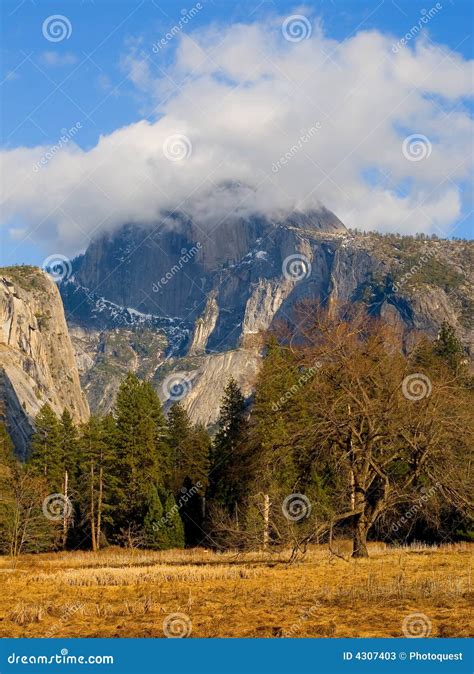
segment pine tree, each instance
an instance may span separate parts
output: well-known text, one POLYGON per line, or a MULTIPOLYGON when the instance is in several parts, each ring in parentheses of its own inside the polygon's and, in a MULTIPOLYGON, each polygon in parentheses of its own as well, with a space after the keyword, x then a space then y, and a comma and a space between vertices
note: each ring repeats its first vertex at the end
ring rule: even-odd
POLYGON ((162 550, 167 548, 167 536, 164 528, 165 522, 162 503, 156 487, 151 488, 147 506, 147 511, 144 518, 143 527, 144 544, 146 548, 162 550))
POLYGON ((169 548, 180 548, 184 547, 185 540, 184 535, 184 527, 173 493, 169 492, 165 494, 164 511, 168 516, 169 520, 166 526, 167 532, 167 544, 169 548))
POLYGON ((171 455, 169 442, 168 427, 166 419, 164 415, 160 401, 156 392, 149 381, 144 381, 141 385, 144 409, 144 414, 152 420, 154 425, 154 429, 155 445, 157 457, 157 468, 160 483, 168 485, 171 478, 171 455))
POLYGON ((48 404, 45 404, 36 417, 35 422, 35 432, 31 440, 29 464, 32 469, 38 474, 46 478, 51 493, 62 493, 64 485, 64 458, 62 453, 61 440, 61 426, 57 417, 48 404))
POLYGON ((170 409, 168 414, 169 442, 172 460, 172 482, 173 490, 176 496, 183 486, 186 479, 194 484, 201 483, 204 488, 207 484, 207 477, 209 469, 209 461, 210 439, 205 427, 201 425, 193 426, 185 409, 180 403, 175 403, 170 409))
POLYGON ((77 463, 78 443, 78 431, 75 425, 74 425, 72 417, 69 411, 66 408, 60 418, 60 440, 62 459, 66 470, 68 471, 70 478, 74 475, 77 463))
POLYGON ((72 523, 72 516, 73 504, 72 493, 74 493, 76 485, 75 480, 77 468, 78 456, 78 434, 71 415, 66 408, 61 416, 60 425, 60 461, 63 467, 63 486, 61 492, 64 495, 66 503, 69 503, 71 507, 65 508, 63 522, 63 547, 66 547, 70 527, 72 523))
POLYGON ((164 486, 169 482, 170 468, 170 451, 167 442, 167 433, 166 424, 157 394, 148 382, 141 383, 133 374, 129 374, 121 384, 118 394, 114 412, 116 423, 114 439, 117 454, 116 471, 117 487, 115 491, 115 519, 119 529, 123 530, 128 538, 135 536, 142 526, 146 511, 146 505, 151 497, 153 486, 164 486))
POLYGON ((4 552, 9 550, 9 535, 13 514, 12 476, 15 464, 15 460, 13 452, 13 444, 4 424, 0 422, 0 547, 4 552))
POLYGON ((108 416, 102 419, 92 416, 83 428, 80 443, 79 475, 80 489, 80 499, 82 519, 86 524, 86 532, 91 541, 92 549, 98 550, 107 531, 113 531, 114 518, 110 505, 116 485, 115 469, 116 449, 114 439, 115 423, 112 417, 108 416))
POLYGON ((180 403, 175 403, 168 412, 169 438, 172 456, 173 469, 172 486, 175 497, 180 505, 181 518, 184 523, 186 544, 192 546, 202 540, 203 534, 205 511, 205 494, 208 483, 210 443, 210 437, 203 425, 192 426, 187 412, 180 403))
POLYGON ((171 461, 172 467, 171 484, 175 494, 179 491, 182 486, 184 478, 183 471, 186 471, 187 459, 190 448, 190 439, 192 428, 187 412, 181 404, 178 402, 172 405, 168 413, 169 442, 171 453, 171 461))
POLYGON ((209 496, 212 501, 225 509, 231 514, 237 516, 238 504, 245 491, 245 482, 247 475, 247 465, 246 446, 248 427, 245 410, 245 400, 237 383, 232 377, 224 391, 218 422, 218 430, 211 448, 209 483, 209 496))
POLYGON ((434 348, 435 354, 440 358, 455 372, 457 372, 461 365, 463 358, 463 348, 461 342, 457 337, 454 328, 447 322, 443 320, 434 348))
POLYGON ((172 493, 158 487, 154 487, 151 491, 147 506, 147 512, 144 519, 143 533, 144 535, 144 544, 151 549, 161 549, 180 548, 184 547, 184 530, 183 523, 180 516, 178 507, 172 493))

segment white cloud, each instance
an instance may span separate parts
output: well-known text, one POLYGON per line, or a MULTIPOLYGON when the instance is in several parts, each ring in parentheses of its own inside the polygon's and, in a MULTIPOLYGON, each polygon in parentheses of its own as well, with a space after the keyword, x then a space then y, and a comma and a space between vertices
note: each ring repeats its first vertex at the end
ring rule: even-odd
POLYGON ((31 168, 49 148, 19 148, 1 153, 7 193, 2 216, 7 225, 13 221, 36 230, 32 237, 67 252, 78 252, 96 232, 128 222, 154 222, 161 211, 183 207, 201 221, 217 221, 227 213, 261 211, 268 214, 324 204, 351 227, 406 232, 448 230, 460 216, 462 207, 460 183, 470 176, 468 149, 473 127, 464 102, 471 92, 472 63, 422 38, 393 54, 394 38, 376 31, 360 32, 342 43, 327 38, 315 21, 311 37, 295 44, 282 38, 280 18, 268 22, 208 29, 177 37, 176 59, 164 76, 155 67, 153 49, 137 45, 123 62, 132 81, 146 99, 153 116, 102 137, 95 147, 85 152, 70 142, 37 173, 31 168), (410 134, 424 134, 431 144, 431 154, 421 161, 409 161, 402 152, 403 139, 410 134), (187 136, 192 146, 192 154, 181 161, 170 161, 162 151, 167 138, 174 134, 187 136), (304 144, 299 139, 319 122, 322 127, 304 144), (271 167, 288 152, 292 157, 275 172, 271 167), (381 175, 382 180, 367 180, 367 175, 381 175))
POLYGON ((76 64, 78 60, 74 54, 70 52, 66 52, 62 53, 54 51, 45 51, 40 54, 39 60, 45 65, 53 67, 58 67, 76 64))

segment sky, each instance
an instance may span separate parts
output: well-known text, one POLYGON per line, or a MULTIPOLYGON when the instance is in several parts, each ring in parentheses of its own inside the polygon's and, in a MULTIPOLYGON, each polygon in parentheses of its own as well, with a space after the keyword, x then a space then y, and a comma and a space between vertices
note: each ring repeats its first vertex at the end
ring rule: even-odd
POLYGON ((473 3, 469 0, 318 0, 301 4, 278 0, 174 2, 114 0, 3 0, 1 7, 2 66, 1 79, 1 168, 2 188, 0 264, 41 263, 52 254, 77 255, 95 237, 129 222, 152 225, 164 213, 182 209, 203 226, 215 226, 225 218, 260 212, 274 219, 295 210, 327 206, 351 228, 472 238, 472 175, 473 3))

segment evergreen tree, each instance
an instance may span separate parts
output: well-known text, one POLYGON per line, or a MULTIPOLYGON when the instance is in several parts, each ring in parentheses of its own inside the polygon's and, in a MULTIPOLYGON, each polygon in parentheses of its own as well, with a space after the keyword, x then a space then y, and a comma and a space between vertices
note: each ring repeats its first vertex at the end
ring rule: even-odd
POLYGON ((13 452, 13 444, 7 431, 4 423, 0 422, 0 547, 4 552, 9 550, 9 534, 13 513, 12 477, 15 465, 15 458, 13 452))
POLYGON ((208 482, 210 441, 209 435, 203 425, 192 426, 187 412, 180 403, 175 403, 171 408, 168 415, 169 433, 169 439, 172 456, 173 469, 172 485, 174 494, 180 506, 180 512, 185 528, 185 539, 187 545, 194 545, 202 540, 205 514, 205 494, 208 482))
POLYGON ((154 425, 155 444, 157 457, 157 468, 159 476, 159 483, 168 485, 171 477, 171 455, 169 443, 168 428, 167 422, 162 409, 161 403, 156 392, 149 381, 143 381, 141 385, 143 399, 144 413, 146 417, 151 419, 154 425))
POLYGON ((78 434, 71 415, 67 409, 65 409, 60 420, 60 461, 63 467, 63 485, 61 491, 70 507, 65 509, 63 521, 63 547, 66 547, 68 537, 70 528, 73 523, 74 494, 76 490, 76 477, 78 457, 78 434))
POLYGON ((184 547, 185 540, 184 535, 184 526, 174 497, 172 493, 169 491, 164 493, 164 510, 168 518, 168 522, 166 526, 167 532, 167 546, 170 548, 180 548, 184 547))
POLYGON ((161 549, 180 548, 184 547, 184 527, 179 513, 179 509, 172 493, 161 488, 154 486, 151 490, 146 514, 144 520, 143 532, 144 536, 144 544, 151 549, 161 549))
POLYGON ((156 486, 153 486, 150 492, 147 510, 144 518, 143 527, 144 544, 148 549, 167 549, 167 539, 166 532, 164 528, 165 523, 164 518, 163 506, 156 486))
POLYGON ((61 455, 65 470, 68 471, 70 481, 74 476, 76 469, 78 457, 78 432, 71 415, 69 411, 65 408, 60 420, 60 435, 61 455))
POLYGON ((185 476, 182 472, 186 472, 187 463, 190 447, 190 439, 192 430, 192 426, 187 413, 183 406, 178 402, 172 405, 168 413, 169 442, 171 453, 171 461, 172 467, 171 484, 175 494, 181 489, 185 476))
POLYGON ((114 440, 115 423, 111 415, 104 418, 91 417, 83 428, 80 443, 79 473, 81 518, 85 526, 85 533, 90 538, 93 551, 99 549, 107 532, 113 532, 114 515, 110 505, 116 485, 115 470, 116 448, 114 440))
POLYGON ((45 404, 36 417, 35 422, 35 432, 31 440, 29 464, 32 469, 38 474, 46 478, 51 493, 62 493, 64 485, 64 460, 61 443, 61 426, 57 417, 48 404, 45 404))
POLYGON ((434 347, 434 353, 440 358, 455 372, 457 372, 463 360, 463 348, 461 342, 456 336, 454 328, 447 322, 443 321, 436 341, 434 347))
POLYGON ((128 539, 141 529, 146 512, 146 505, 151 497, 153 485, 165 486, 169 480, 170 468, 170 453, 166 438, 166 424, 157 394, 148 382, 141 383, 133 374, 129 374, 122 383, 119 390, 115 407, 116 428, 114 435, 114 442, 116 449, 116 473, 117 487, 114 494, 115 520, 118 527, 127 532, 128 539))
POLYGON ((200 425, 193 426, 185 409, 180 403, 174 403, 168 413, 169 441, 172 460, 172 487, 176 496, 187 479, 193 484, 201 483, 204 488, 207 484, 207 478, 209 467, 210 438, 204 426, 200 425))
POLYGON ((245 400, 237 383, 232 377, 224 391, 218 422, 218 430, 211 448, 209 484, 209 496, 213 503, 222 507, 229 513, 237 517, 238 504, 241 500, 245 491, 245 481, 247 477, 247 464, 246 446, 248 426, 245 411, 245 400))
POLYGON ((0 466, 7 467, 13 465, 14 461, 15 461, 13 444, 4 423, 0 421, 0 466))

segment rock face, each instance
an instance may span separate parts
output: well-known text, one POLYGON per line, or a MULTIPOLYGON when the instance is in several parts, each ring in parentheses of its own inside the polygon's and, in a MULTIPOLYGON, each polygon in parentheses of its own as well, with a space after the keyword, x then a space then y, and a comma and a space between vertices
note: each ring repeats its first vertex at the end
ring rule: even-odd
POLYGON ((43 404, 48 403, 57 414, 61 414, 64 409, 68 409, 76 423, 86 421, 89 415, 88 403, 82 392, 73 348, 69 336, 60 295, 55 283, 44 272, 32 267, 9 267, 0 270, 0 413, 4 420, 18 452, 24 456, 33 427, 33 419, 43 404))
POLYGON ((128 328, 116 328, 100 331, 71 326, 70 331, 71 340, 75 351, 82 387, 93 411, 100 414, 109 412, 114 403, 118 389, 122 380, 128 372, 133 372, 141 378, 151 378, 164 361, 167 344, 166 337, 159 331, 144 327, 128 328))
MULTIPOLYGON (((256 348, 241 348, 233 350, 229 350, 218 354, 211 354, 192 359, 185 358, 177 360, 172 366, 171 380, 188 392, 182 402, 188 413, 192 422, 212 426, 217 420, 220 404, 226 385, 231 377, 235 379, 240 387, 244 396, 249 397, 253 390, 261 361, 260 351, 256 348)), ((158 381, 157 391, 167 409, 172 401, 169 397, 170 388, 167 384, 168 377, 162 381, 158 381)))
POLYGON ((330 307, 355 302, 365 303, 371 313, 400 326, 408 345, 419 330, 434 338, 443 319, 451 322, 468 350, 472 350, 472 244, 464 241, 444 241, 389 235, 350 233, 332 212, 325 209, 310 213, 298 213, 278 222, 260 216, 221 223, 215 231, 204 231, 180 214, 162 220, 152 230, 129 225, 92 243, 86 253, 73 261, 73 275, 60 286, 82 369, 82 381, 93 409, 106 411, 112 403, 120 377, 128 368, 151 378, 163 399, 167 399, 166 381, 170 374, 186 378, 188 392, 183 401, 194 420, 210 424, 216 420, 222 389, 232 375, 249 394, 261 359, 259 335, 280 320, 292 323, 294 303, 309 299, 330 307), (158 342, 141 348, 143 330, 159 335, 158 342))
POLYGON ((188 350, 188 355, 197 355, 205 353, 207 342, 215 327, 219 314, 219 308, 216 299, 216 292, 212 291, 208 297, 203 315, 196 319, 192 338, 188 350))

